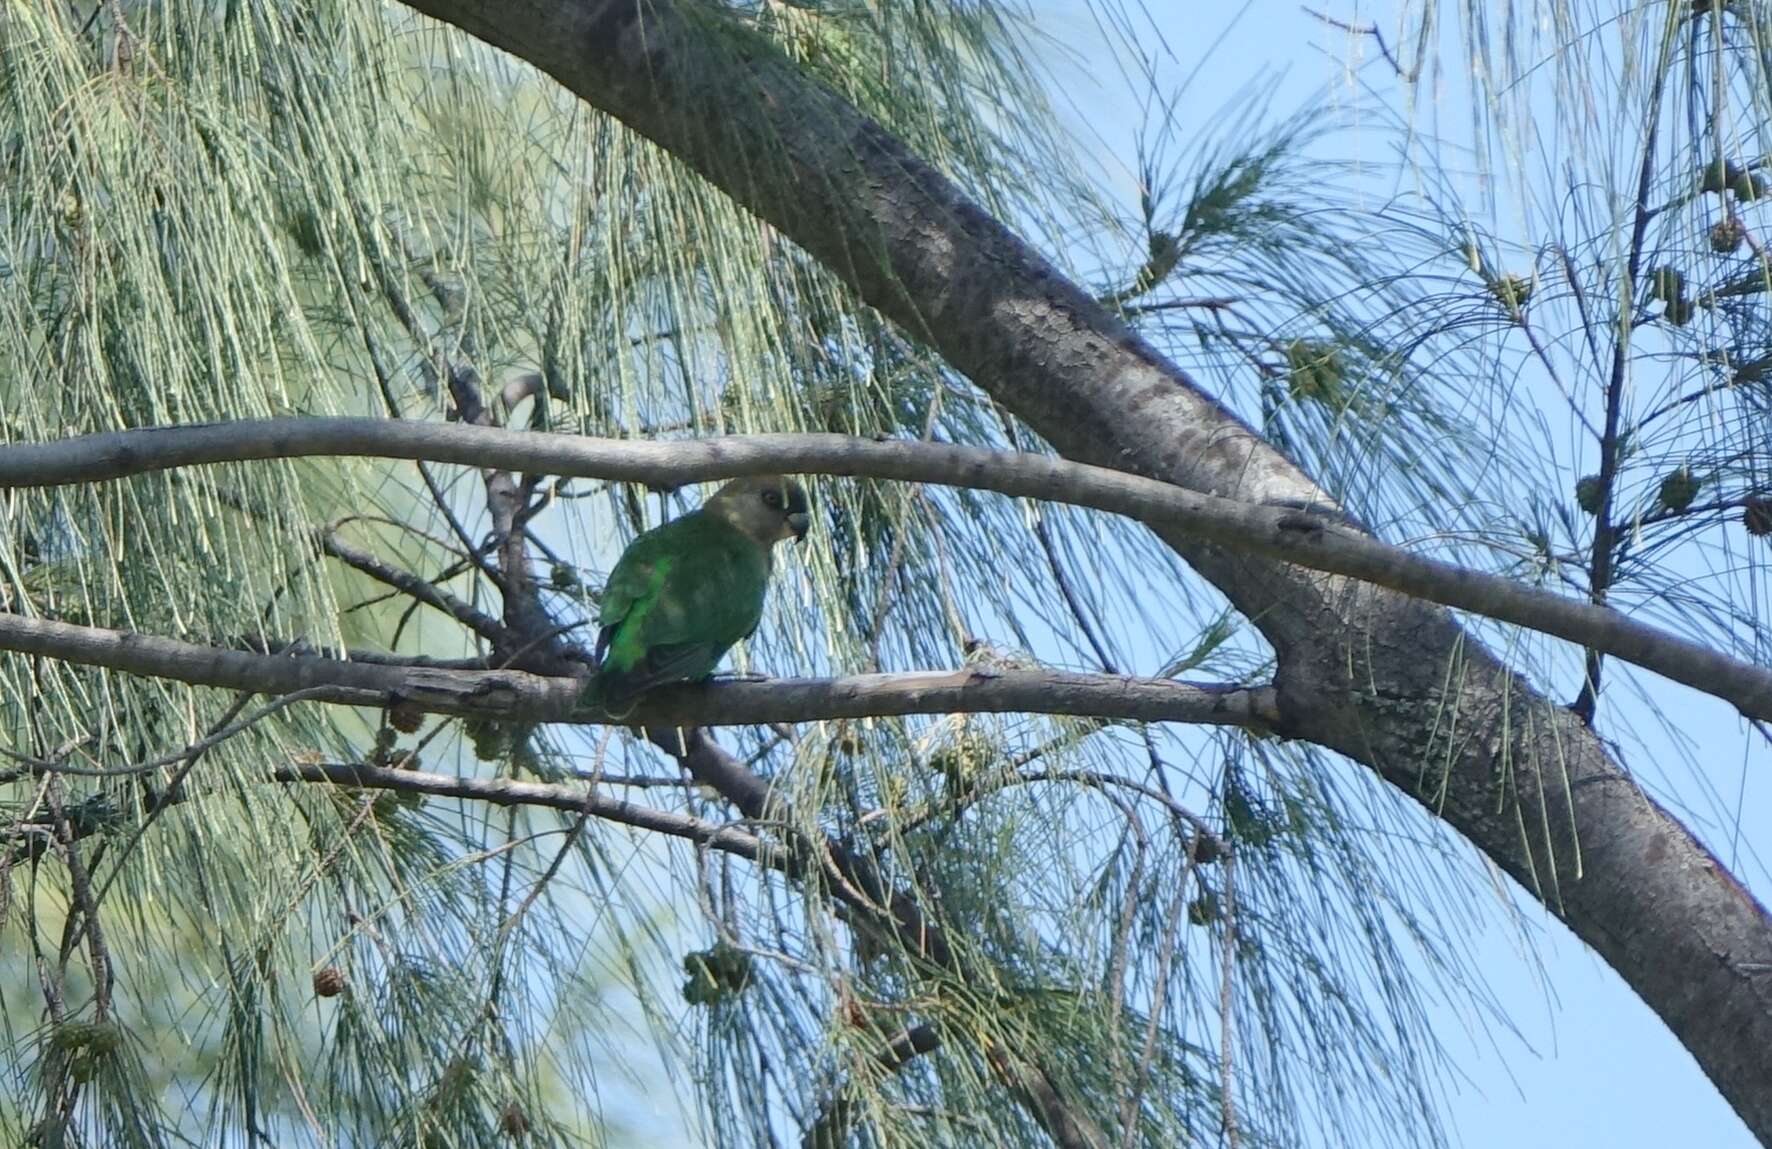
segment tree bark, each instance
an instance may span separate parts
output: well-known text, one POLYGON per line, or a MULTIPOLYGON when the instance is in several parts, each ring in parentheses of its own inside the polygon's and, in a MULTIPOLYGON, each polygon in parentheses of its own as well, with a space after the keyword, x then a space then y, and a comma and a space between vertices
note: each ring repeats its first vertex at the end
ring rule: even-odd
MULTIPOLYGON (((409 0, 410 5, 528 60, 582 98, 668 150, 824 262, 872 305, 934 348, 1067 456, 1246 501, 1330 505, 1310 479, 1028 246, 887 133, 711 7, 666 0, 409 0)), ((1394 592, 1220 549, 1172 529, 1158 533, 1262 630, 1276 652, 1283 733, 1336 750, 1378 771, 1465 835, 1591 945, 1670 1026, 1763 1144, 1772 1141, 1772 927, 1763 908, 1679 822, 1637 788, 1590 729, 1564 708, 1533 691, 1441 609, 1394 592)))
MULTIPOLYGON (((469 425, 342 417, 286 417, 210 424, 143 428, 0 447, 0 489, 95 482, 183 466, 258 459, 352 455, 455 463, 493 470, 623 480, 668 487, 702 479, 781 473, 868 476, 993 491, 1125 514, 1170 535, 1357 579, 1569 640, 1611 654, 1731 703, 1746 717, 1772 721, 1772 669, 1745 662, 1601 606, 1430 558, 1385 543, 1334 517, 1287 505, 1268 506, 1209 495, 1120 471, 1034 454, 907 440, 878 440, 832 434, 778 434, 663 441, 623 440, 469 425)), ((498 646, 513 642, 506 624, 351 546, 330 529, 319 532, 323 552, 445 613, 498 646)))
POLYGON ((721 680, 656 688, 616 717, 581 701, 585 678, 529 673, 519 669, 476 669, 378 664, 321 657, 222 649, 163 637, 0 613, 0 650, 241 692, 285 695, 299 692, 312 701, 371 707, 408 706, 415 711, 519 723, 612 723, 666 730, 689 726, 749 726, 919 714, 987 713, 1048 714, 1142 722, 1173 722, 1270 730, 1279 719, 1272 689, 981 664, 958 671, 860 675, 829 679, 721 680))

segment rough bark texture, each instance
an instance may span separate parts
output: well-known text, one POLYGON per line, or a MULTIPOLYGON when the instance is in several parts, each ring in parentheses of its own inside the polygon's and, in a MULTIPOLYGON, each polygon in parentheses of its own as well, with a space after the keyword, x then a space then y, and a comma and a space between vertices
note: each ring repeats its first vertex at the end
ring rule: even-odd
MULTIPOLYGON (((147 428, 0 447, 0 489, 94 482, 177 467, 254 459, 355 455, 459 463, 503 474, 513 471, 640 482, 661 486, 747 474, 802 473, 869 476, 987 490, 1090 507, 1133 517, 1162 532, 1302 567, 1339 574, 1577 642, 1636 664, 1730 702, 1745 716, 1772 721, 1772 671, 1598 606, 1502 577, 1468 570, 1387 544, 1329 515, 1214 496, 1117 470, 1041 455, 908 440, 877 440, 831 434, 780 434, 663 441, 621 440, 467 425, 366 418, 287 417, 213 424, 147 428)), ((322 530, 323 552, 452 617, 499 648, 533 646, 510 626, 322 530)), ((532 611, 525 624, 539 634, 552 624, 532 611)), ((541 673, 570 674, 572 670, 544 660, 541 673)))
MULTIPOLYGON (((681 726, 757 725, 916 714, 999 713, 1079 715, 1144 722, 1177 722, 1271 730, 1279 718, 1272 689, 1190 684, 1173 680, 979 666, 962 671, 859 675, 832 679, 731 680, 657 688, 612 720, 621 724, 668 730, 681 726)), ((407 706, 417 711, 514 722, 607 723, 608 713, 582 703, 583 677, 532 674, 519 669, 477 669, 376 664, 301 655, 275 655, 223 649, 157 636, 0 614, 0 650, 231 690, 267 694, 301 694, 310 700, 372 707, 407 706)))
MULTIPOLYGON (((846 278, 865 299, 931 345, 1069 457, 1252 501, 1327 503, 1309 479, 1038 255, 882 130, 708 8, 670 0, 412 0, 411 5, 529 60, 583 98, 674 153, 846 278)), ((1763 1143, 1772 1138, 1772 926, 1761 906, 1688 831, 1634 786, 1595 736, 1563 708, 1532 692, 1439 609, 1389 591, 1232 554, 1169 530, 1162 536, 1260 628, 1277 651, 1284 733, 1344 752, 1420 799, 1532 891, 1617 970, 1676 1033, 1763 1143)))

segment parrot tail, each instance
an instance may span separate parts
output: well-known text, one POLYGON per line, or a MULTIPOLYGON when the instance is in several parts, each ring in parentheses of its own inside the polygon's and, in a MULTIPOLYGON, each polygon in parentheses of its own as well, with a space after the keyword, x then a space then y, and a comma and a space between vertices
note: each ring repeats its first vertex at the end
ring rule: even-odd
POLYGON ((637 689, 630 677, 605 665, 598 668, 580 697, 580 701, 601 710, 612 719, 619 722, 631 714, 645 688, 643 683, 637 689))

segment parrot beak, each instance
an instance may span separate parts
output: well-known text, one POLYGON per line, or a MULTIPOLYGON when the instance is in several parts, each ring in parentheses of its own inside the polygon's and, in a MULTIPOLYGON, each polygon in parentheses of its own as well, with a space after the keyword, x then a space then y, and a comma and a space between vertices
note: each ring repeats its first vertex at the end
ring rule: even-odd
POLYGON ((787 523, 797 542, 803 541, 807 534, 810 526, 810 516, 808 512, 800 511, 789 514, 786 519, 787 523))

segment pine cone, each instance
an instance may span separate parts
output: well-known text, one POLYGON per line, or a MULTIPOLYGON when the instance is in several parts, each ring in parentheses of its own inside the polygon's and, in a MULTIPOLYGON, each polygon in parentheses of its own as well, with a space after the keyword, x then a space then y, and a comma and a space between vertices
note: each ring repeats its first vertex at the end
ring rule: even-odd
POLYGON ((409 734, 414 733, 420 728, 425 713, 417 706, 409 702, 398 702, 389 709, 387 717, 388 725, 398 732, 409 734))
POLYGON ((1746 502, 1743 513, 1743 524, 1749 533, 1757 537, 1772 535, 1772 498, 1754 498, 1746 502))

